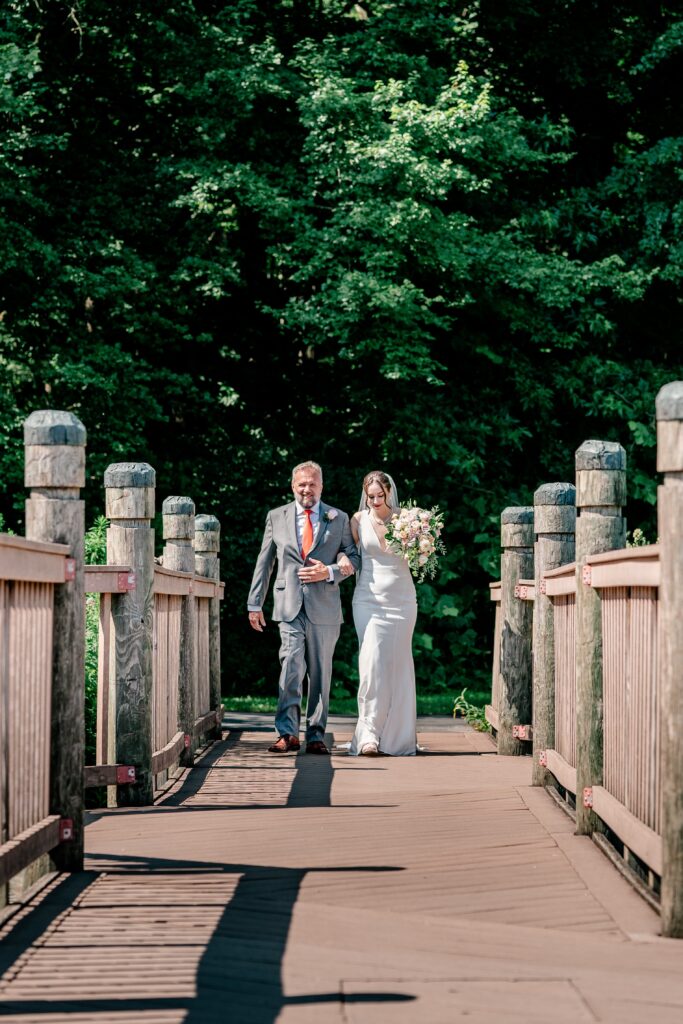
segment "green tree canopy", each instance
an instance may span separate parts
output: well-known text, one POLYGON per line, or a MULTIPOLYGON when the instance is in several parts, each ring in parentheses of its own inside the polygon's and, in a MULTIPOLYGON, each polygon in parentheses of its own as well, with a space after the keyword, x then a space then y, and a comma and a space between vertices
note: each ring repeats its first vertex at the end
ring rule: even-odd
MULTIPOLYGON (((101 472, 109 462, 144 457, 156 467, 161 495, 186 492, 223 522, 224 648, 227 687, 272 686, 274 639, 262 646, 246 631, 243 609, 265 510, 287 497, 289 468, 309 456, 326 468, 325 496, 352 511, 366 470, 385 465, 399 483, 400 495, 444 508, 448 553, 437 581, 422 586, 416 642, 420 685, 453 689, 486 676, 490 626, 486 582, 497 572, 498 518, 504 505, 529 503, 538 483, 573 477, 573 451, 588 435, 620 440, 630 453, 631 525, 654 529, 654 397, 661 383, 680 376, 682 229, 680 170, 683 139, 678 111, 683 26, 674 4, 564 0, 510 4, 416 0, 411 4, 295 0, 108 4, 11 1, 0 21, 0 368, 1 509, 10 525, 22 525, 21 421, 34 408, 52 406, 76 411, 89 430, 88 500, 91 520, 102 508, 101 472)), ((353 684, 354 641, 349 629, 338 650, 337 681, 353 684)))

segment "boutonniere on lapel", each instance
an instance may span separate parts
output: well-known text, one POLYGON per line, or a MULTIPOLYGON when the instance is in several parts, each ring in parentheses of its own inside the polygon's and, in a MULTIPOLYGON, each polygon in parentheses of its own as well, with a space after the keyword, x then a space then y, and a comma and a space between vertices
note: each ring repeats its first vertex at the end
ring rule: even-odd
POLYGON ((328 523, 332 521, 337 518, 338 514, 338 510, 333 508, 329 508, 323 515, 323 520, 328 523))

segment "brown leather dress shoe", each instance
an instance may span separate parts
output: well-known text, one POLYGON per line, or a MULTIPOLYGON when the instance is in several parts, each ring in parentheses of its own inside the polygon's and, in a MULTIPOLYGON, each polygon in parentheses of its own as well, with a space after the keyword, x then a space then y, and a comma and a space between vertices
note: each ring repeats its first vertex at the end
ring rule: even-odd
POLYGON ((324 742, 320 741, 311 741, 307 743, 306 750, 306 754, 329 755, 329 751, 324 742))
POLYGON ((292 751, 297 752, 300 748, 300 741, 296 736, 284 734, 278 740, 268 748, 268 752, 279 753, 286 753, 292 751))

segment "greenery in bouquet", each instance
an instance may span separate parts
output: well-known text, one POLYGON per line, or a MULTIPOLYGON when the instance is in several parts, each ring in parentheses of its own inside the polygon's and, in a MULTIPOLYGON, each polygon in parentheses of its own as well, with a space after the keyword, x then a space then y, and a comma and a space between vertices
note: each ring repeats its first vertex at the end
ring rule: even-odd
POLYGON ((423 509, 412 502, 401 506, 398 513, 394 514, 387 525, 386 540, 389 549, 407 561, 414 577, 421 583, 427 576, 434 578, 438 565, 438 555, 444 552, 445 548, 440 538, 443 527, 443 516, 437 505, 431 509, 423 509))

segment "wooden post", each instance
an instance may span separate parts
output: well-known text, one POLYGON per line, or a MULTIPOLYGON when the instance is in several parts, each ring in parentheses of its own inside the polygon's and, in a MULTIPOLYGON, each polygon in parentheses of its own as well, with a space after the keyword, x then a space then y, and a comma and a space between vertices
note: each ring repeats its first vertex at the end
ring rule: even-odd
MULTIPOLYGON (((220 522, 214 515, 200 515, 195 518, 195 574, 219 581, 220 522)), ((221 689, 220 638, 220 602, 218 597, 210 598, 209 617, 210 704, 217 714, 222 714, 221 689)), ((221 725, 217 723, 209 737, 220 740, 222 733, 221 725)))
MULTIPOLYGON (((195 599, 192 593, 181 598, 180 649, 178 691, 178 726, 190 739, 190 747, 185 749, 181 757, 181 763, 185 768, 193 765, 195 706, 196 669, 195 632, 196 628, 195 599)), ((195 573, 195 554, 193 548, 195 529, 195 504, 188 496, 169 496, 162 504, 163 537, 165 542, 163 557, 163 566, 171 570, 195 573)))
POLYGON ((121 463, 108 466, 104 476, 106 495, 106 515, 111 525, 107 532, 107 559, 110 564, 129 565, 136 574, 136 589, 112 596, 112 620, 115 638, 115 665, 111 674, 115 684, 116 719, 116 759, 118 763, 136 766, 137 783, 118 786, 118 805, 145 805, 153 802, 152 748, 153 585, 154 581, 154 531, 150 525, 155 509, 155 470, 147 463, 121 463))
POLYGON ((549 778, 549 773, 539 762, 540 753, 555 745, 555 672, 553 604, 543 591, 541 583, 544 573, 574 560, 576 514, 574 485, 567 483, 549 483, 538 488, 534 495, 534 513, 535 547, 534 554, 535 580, 533 620, 533 753, 532 785, 545 785, 549 778))
POLYGON ((598 820, 590 809, 591 788, 603 782, 603 708, 601 599, 599 591, 584 583, 586 560, 590 555, 625 547, 626 521, 621 514, 626 498, 626 453, 619 443, 590 440, 583 443, 576 452, 576 503, 577 507, 576 542, 576 728, 577 791, 576 798, 577 834, 589 834, 599 828, 598 820))
POLYGON ((24 423, 25 463, 25 485, 30 488, 30 496, 26 503, 26 538, 33 540, 68 544, 74 562, 72 579, 55 588, 54 605, 50 777, 50 812, 73 822, 73 840, 58 846, 52 855, 57 870, 76 871, 83 869, 83 838, 85 739, 84 663, 85 645, 84 543, 85 521, 84 503, 80 498, 80 489, 85 483, 85 457, 86 431, 79 419, 70 412, 48 410, 32 413, 24 423))
POLYGON ((523 742, 513 736, 513 725, 532 723, 532 688, 531 655, 533 604, 515 596, 515 588, 520 578, 529 579, 533 577, 534 509, 530 507, 508 507, 501 514, 501 607, 502 625, 500 659, 500 691, 498 745, 498 753, 505 755, 521 755, 526 751, 523 742))
POLYGON ((659 680, 661 733, 662 851, 661 912, 662 932, 665 936, 683 938, 683 380, 665 384, 656 398, 657 436, 657 470, 665 475, 658 491, 658 522, 660 553, 659 623, 659 680))

